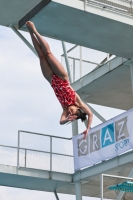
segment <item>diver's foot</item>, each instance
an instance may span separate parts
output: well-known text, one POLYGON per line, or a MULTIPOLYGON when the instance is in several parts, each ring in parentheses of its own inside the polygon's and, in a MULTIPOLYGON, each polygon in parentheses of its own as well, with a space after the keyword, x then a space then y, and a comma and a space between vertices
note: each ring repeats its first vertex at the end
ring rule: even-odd
POLYGON ((26 24, 27 27, 30 32, 36 33, 37 31, 35 27, 34 23, 30 22, 32 21, 27 21, 26 24))
POLYGON ((33 34, 32 30, 30 28, 27 24, 27 23, 26 21, 26 26, 29 32, 29 33, 33 34))

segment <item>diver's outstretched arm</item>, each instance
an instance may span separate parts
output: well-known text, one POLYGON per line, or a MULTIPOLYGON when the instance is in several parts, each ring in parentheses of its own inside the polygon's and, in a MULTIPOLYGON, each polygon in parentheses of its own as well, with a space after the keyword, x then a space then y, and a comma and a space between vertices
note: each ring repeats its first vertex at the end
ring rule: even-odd
POLYGON ((80 107, 88 116, 87 128, 86 129, 82 134, 84 134, 84 139, 85 139, 91 127, 92 119, 93 119, 93 115, 91 111, 87 105, 82 102, 82 105, 80 107))
POLYGON ((76 95, 76 100, 79 106, 79 108, 83 110, 88 116, 87 125, 86 130, 81 134, 84 134, 84 140, 86 138, 89 131, 91 127, 93 116, 93 114, 88 106, 80 99, 79 95, 76 95))
POLYGON ((69 114, 69 116, 67 110, 63 110, 63 112, 61 116, 60 123, 62 125, 66 124, 66 123, 74 121, 77 117, 77 115, 73 115, 69 114))

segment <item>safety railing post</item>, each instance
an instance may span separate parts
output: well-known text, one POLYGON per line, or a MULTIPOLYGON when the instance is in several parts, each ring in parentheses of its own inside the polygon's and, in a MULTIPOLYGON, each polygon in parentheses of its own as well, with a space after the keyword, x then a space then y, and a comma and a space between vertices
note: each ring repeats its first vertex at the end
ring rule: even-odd
POLYGON ((65 58, 66 66, 69 79, 70 83, 72 83, 72 81, 71 74, 69 61, 66 49, 65 43, 66 42, 62 41, 62 45, 65 58))
POLYGON ((17 172, 18 174, 19 162, 19 154, 20 142, 20 131, 18 131, 18 139, 17 152, 17 172))
POLYGON ((25 169, 26 167, 26 158, 27 150, 25 148, 25 169))
POLYGON ((100 190, 101 196, 101 200, 103 200, 103 174, 101 174, 100 177, 100 190))
POLYGON ((52 170, 52 137, 50 135, 50 173, 52 170))
POLYGON ((80 78, 82 78, 82 47, 80 45, 80 78))

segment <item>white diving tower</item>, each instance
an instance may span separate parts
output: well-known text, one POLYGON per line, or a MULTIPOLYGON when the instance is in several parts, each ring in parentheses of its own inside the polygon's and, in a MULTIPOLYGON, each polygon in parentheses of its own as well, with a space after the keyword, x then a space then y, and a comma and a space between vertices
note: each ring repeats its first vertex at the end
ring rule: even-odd
MULTIPOLYGON (((64 42, 69 42, 74 44, 108 53, 107 59, 106 59, 91 72, 78 80, 73 82, 70 80, 73 87, 76 91, 86 103, 91 103, 126 110, 133 107, 133 51, 133 18, 132 1, 124 0, 53 0, 55 1, 47 0, 14 0, 10 1, 4 0, 0 0, 0 25, 12 28, 12 29, 29 47, 36 55, 33 47, 28 42, 21 34, 18 30, 27 31, 25 24, 26 21, 30 20, 34 22, 38 30, 42 35, 60 40, 62 41, 63 48, 66 65, 69 74, 70 70, 69 59, 64 42), (109 56, 116 55, 115 59, 109 60, 109 56)), ((57 200, 59 199, 57 193, 76 194, 76 200, 81 200, 82 196, 100 197, 100 174, 106 173, 115 175, 122 174, 124 177, 130 175, 133 167, 133 153, 132 151, 110 160, 100 163, 96 165, 73 173, 66 173, 55 171, 50 167, 47 169, 34 169, 34 166, 30 167, 26 165, 27 153, 30 149, 20 147, 18 141, 17 154, 17 162, 15 166, 9 166, 4 163, 0 165, 0 185, 36 190, 54 192, 57 200), (20 149, 24 151, 24 156, 25 162, 23 166, 19 165, 19 153, 20 149)), ((77 122, 72 123, 73 136, 78 133, 78 127, 77 122)), ((50 166, 52 166, 52 153, 52 144, 50 144, 49 157, 50 166)), ((101 115, 91 108, 93 112, 102 122, 106 121, 101 115)), ((82 62, 82 56, 79 57, 80 65, 82 62)), ((11 147, 1 146, 1 148, 13 148, 11 147)), ((56 153, 64 156, 61 152, 56 153)), ((43 150, 42 153, 48 153, 43 150)))

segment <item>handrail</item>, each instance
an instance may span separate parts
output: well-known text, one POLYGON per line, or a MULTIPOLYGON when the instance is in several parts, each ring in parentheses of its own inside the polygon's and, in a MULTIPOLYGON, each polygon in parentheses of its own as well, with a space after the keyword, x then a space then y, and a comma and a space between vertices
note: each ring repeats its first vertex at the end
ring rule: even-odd
MULTIPOLYGON (((90 61, 82 59, 82 62, 88 63, 100 66, 101 65, 103 64, 101 64, 90 61)), ((77 58, 71 56, 68 56, 68 58, 75 60, 81 61, 79 60, 81 59, 77 58)), ((64 57, 63 55, 62 57, 64 57)))
MULTIPOLYGON (((129 3, 130 7, 125 6, 117 3, 111 2, 113 1, 103 0, 86 0, 86 5, 93 5, 104 8, 104 9, 108 9, 113 11, 114 12, 116 11, 117 12, 132 16, 133 15, 133 11, 131 6, 131 2, 129 1, 124 1, 128 3, 129 3)), ((82 1, 85 3, 85 0, 79 0, 82 1)))
POLYGON ((18 147, 4 145, 0 145, 0 147, 13 148, 17 149, 16 148, 18 147))
MULTIPOLYGON (((25 150, 38 152, 45 153, 50 153, 50 151, 46 151, 36 150, 28 148, 24 148, 20 147, 19 149, 23 150, 27 151, 25 150)), ((52 154, 65 156, 72 157, 74 156, 68 154, 64 154, 52 152, 52 154)), ((9 146, 4 145, 0 145, 0 147, 11 148, 17 149, 17 147, 9 146)))
POLYGON ((57 136, 44 134, 35 132, 26 131, 22 130, 17 130, 20 132, 28 133, 33 134, 45 136, 56 138, 61 139, 71 140, 72 138, 73 137, 69 138, 61 137, 57 136))
MULTIPOLYGON (((92 71, 85 75, 81 78, 80 78, 73 83, 75 83, 79 81, 80 80, 82 80, 88 76, 88 74, 90 74, 97 70, 106 65, 109 65, 110 63, 110 62, 114 61, 114 60, 119 58, 120 57, 116 57, 103 64, 99 66, 98 66, 92 70, 92 71)), ((123 61, 121 65, 127 62, 125 61, 123 61)))

